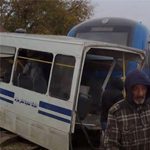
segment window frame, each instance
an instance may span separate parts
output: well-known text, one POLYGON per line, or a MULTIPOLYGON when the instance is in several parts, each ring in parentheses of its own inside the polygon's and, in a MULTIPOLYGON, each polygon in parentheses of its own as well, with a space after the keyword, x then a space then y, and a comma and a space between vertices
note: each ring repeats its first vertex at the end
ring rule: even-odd
MULTIPOLYGON (((61 53, 55 55, 55 57, 53 67, 51 78, 49 90, 49 95, 52 97, 57 98, 61 100, 67 101, 69 100, 71 95, 71 91, 73 79, 75 69, 76 59, 74 56, 69 55, 65 54, 59 54, 61 53), (58 79, 57 81, 57 86, 55 81, 57 80, 56 79, 55 79, 57 72, 56 74, 55 68, 56 70, 57 66, 61 66, 70 68, 74 68, 73 69, 70 79, 70 83, 68 84, 71 84, 67 86, 69 86, 68 93, 65 93, 67 90, 65 92, 65 90, 66 89, 62 88, 63 82, 64 84, 65 80, 67 81, 66 78, 63 78, 63 80, 59 78, 59 77, 63 75, 61 74, 60 76, 60 74, 56 77, 58 77, 57 79, 58 79), (57 60, 58 55, 59 56, 63 57, 62 56, 73 58, 72 61, 73 61, 73 65, 70 64, 65 64, 58 63, 56 62, 61 60, 57 60), (56 91, 56 89, 53 89, 55 88, 59 89, 59 92, 65 95, 66 94, 66 96, 62 96, 60 93, 60 95, 55 93, 56 91), (58 82, 59 79, 60 81, 62 84, 62 85, 59 83, 58 82), (64 90, 64 94, 63 91, 63 89, 64 90)), ((60 72, 63 73, 64 73, 64 70, 65 69, 59 68, 63 70, 63 71, 60 72)), ((65 59, 64 58, 63 63, 64 61, 65 60, 65 63, 66 63, 66 60, 68 59, 65 59)), ((58 68, 57 70, 59 71, 58 68)), ((65 83, 67 84, 67 82, 65 83)))

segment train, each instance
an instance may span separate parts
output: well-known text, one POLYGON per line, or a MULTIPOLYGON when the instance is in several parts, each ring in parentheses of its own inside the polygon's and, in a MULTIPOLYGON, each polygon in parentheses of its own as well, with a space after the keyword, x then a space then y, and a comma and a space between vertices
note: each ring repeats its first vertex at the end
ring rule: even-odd
MULTIPOLYGON (((145 51, 147 58, 146 56, 145 66, 143 70, 149 77, 150 79, 150 32, 148 28, 143 24, 134 20, 129 19, 125 18, 110 17, 107 17, 103 18, 98 18, 89 20, 81 23, 75 26, 69 31, 68 36, 73 37, 84 39, 99 41, 117 44, 126 46, 139 49, 143 51, 145 51)), ((129 66, 128 72, 135 68, 136 64, 132 61, 129 66)), ((117 76, 117 75, 118 74, 114 75, 117 76)))

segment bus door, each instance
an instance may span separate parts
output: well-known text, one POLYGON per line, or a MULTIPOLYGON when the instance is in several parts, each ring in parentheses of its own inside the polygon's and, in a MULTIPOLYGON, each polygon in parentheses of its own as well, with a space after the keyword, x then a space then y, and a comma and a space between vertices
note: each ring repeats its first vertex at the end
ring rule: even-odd
MULTIPOLYGON (((143 63, 144 56, 141 55, 137 53, 130 51, 127 50, 123 48, 109 47, 105 46, 107 47, 92 47, 86 52, 85 57, 83 64, 83 71, 81 74, 81 80, 79 88, 79 94, 78 98, 76 123, 75 129, 74 140, 81 139, 86 136, 86 140, 88 140, 91 147, 95 147, 99 146, 100 142, 101 132, 100 118, 101 114, 101 105, 102 95, 104 91, 110 88, 110 82, 111 78, 115 77, 119 77, 124 80, 126 75, 126 73, 129 67, 130 61, 135 61, 137 65, 137 68, 141 68, 143 66, 144 62, 143 63), (79 133, 79 130, 83 130, 85 131, 81 133, 84 133, 83 137, 80 135, 75 133, 79 133), (97 140, 96 145, 93 145, 93 139, 95 139, 94 144, 96 139, 97 140), (92 132, 95 134, 88 134, 92 132)), ((81 145, 80 141, 83 141, 81 140, 78 141, 81 145)))

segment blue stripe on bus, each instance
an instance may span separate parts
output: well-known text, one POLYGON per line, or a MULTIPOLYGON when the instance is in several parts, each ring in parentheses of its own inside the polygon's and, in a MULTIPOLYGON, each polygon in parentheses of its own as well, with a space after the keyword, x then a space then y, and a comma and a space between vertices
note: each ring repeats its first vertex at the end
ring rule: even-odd
POLYGON ((0 94, 2 94, 8 96, 12 98, 14 98, 14 92, 13 92, 0 88, 0 94))
POLYGON ((38 113, 42 115, 56 119, 70 124, 70 120, 57 116, 56 116, 52 114, 46 113, 48 112, 40 111, 39 109, 38 113))
POLYGON ((13 101, 2 97, 0 97, 0 100, 13 104, 13 101))
POLYGON ((69 116, 71 116, 72 112, 71 110, 64 108, 54 105, 40 101, 39 107, 44 108, 48 110, 49 110, 59 113, 69 116))

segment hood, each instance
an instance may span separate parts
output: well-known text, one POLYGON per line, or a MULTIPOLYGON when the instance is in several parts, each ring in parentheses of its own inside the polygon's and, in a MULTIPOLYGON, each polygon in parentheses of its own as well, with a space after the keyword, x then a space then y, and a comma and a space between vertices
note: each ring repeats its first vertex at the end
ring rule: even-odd
POLYGON ((136 84, 141 84, 147 86, 148 90, 147 89, 146 101, 149 96, 150 98, 150 81, 147 75, 142 71, 138 69, 135 69, 131 71, 127 76, 125 82, 126 98, 127 100, 133 103, 131 89, 132 86, 136 84))

